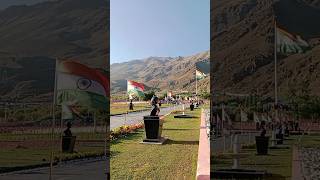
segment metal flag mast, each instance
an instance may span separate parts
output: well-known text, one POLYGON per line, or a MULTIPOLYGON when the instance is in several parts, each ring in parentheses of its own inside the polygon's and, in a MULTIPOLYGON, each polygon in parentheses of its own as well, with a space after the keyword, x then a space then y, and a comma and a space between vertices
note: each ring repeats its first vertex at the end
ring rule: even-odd
POLYGON ((55 62, 55 67, 54 84, 53 100, 52 107, 52 119, 51 136, 51 150, 50 161, 50 165, 49 180, 52 180, 53 161, 54 147, 54 136, 55 120, 55 113, 56 97, 57 81, 57 70, 58 64, 58 60, 56 57, 55 62))
POLYGON ((274 17, 274 33, 275 31, 274 40, 274 76, 275 80, 274 78, 275 84, 274 83, 275 92, 275 119, 277 122, 278 118, 278 95, 277 90, 278 92, 277 79, 277 30, 276 17, 274 17))
MULTIPOLYGON (((278 91, 277 82, 277 29, 276 18, 275 15, 273 20, 274 22, 274 87, 275 101, 274 105, 275 115, 275 122, 279 121, 278 120, 278 100, 277 89, 278 91)), ((274 140, 276 136, 275 133, 275 128, 273 124, 272 133, 272 146, 275 146, 275 142, 274 140)))
POLYGON ((197 67, 195 72, 196 84, 196 101, 198 104, 198 100, 197 89, 197 67))

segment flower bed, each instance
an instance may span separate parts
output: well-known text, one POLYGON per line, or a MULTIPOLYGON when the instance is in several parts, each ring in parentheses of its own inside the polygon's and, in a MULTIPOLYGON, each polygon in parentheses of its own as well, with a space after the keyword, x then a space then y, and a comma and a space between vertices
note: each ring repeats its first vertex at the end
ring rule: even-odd
POLYGON ((125 125, 120 127, 113 130, 111 130, 110 136, 110 140, 115 140, 119 138, 127 136, 127 135, 136 131, 139 129, 143 128, 144 126, 143 122, 138 124, 130 125, 125 125))

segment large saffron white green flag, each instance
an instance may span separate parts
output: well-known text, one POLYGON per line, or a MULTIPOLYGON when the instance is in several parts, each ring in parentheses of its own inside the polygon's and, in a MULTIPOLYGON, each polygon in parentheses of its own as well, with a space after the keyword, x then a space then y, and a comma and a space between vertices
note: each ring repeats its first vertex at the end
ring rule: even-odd
POLYGON ((109 82, 106 76, 98 70, 89 67, 80 63, 73 61, 57 61, 56 72, 56 87, 57 105, 69 104, 67 105, 82 106, 91 108, 102 109, 106 109, 108 106, 108 100, 109 82))
POLYGON ((131 80, 127 80, 127 92, 130 98, 131 99, 134 95, 139 97, 143 97, 145 96, 144 93, 144 85, 141 83, 136 82, 131 80))
POLYGON ((277 36, 277 52, 287 55, 292 54, 299 53, 303 53, 309 48, 309 44, 298 35, 293 35, 295 34, 290 33, 285 30, 278 27, 276 27, 277 36))
POLYGON ((196 69, 196 79, 199 80, 204 79, 207 75, 204 73, 196 69))

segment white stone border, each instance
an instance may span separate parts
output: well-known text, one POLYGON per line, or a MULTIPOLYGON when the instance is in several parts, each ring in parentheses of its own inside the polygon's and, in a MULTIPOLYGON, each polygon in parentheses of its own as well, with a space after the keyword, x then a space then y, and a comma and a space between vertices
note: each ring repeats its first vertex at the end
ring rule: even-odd
POLYGON ((200 117, 201 122, 200 127, 199 146, 198 153, 197 170, 196 179, 199 180, 210 180, 210 144, 207 132, 207 125, 206 121, 208 114, 202 108, 201 115, 201 119, 200 117))

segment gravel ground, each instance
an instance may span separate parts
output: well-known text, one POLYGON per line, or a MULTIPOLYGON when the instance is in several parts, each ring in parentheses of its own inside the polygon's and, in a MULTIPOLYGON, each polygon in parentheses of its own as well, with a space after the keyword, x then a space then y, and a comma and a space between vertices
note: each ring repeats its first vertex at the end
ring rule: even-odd
POLYGON ((312 180, 319 180, 320 178, 320 148, 302 148, 300 152, 300 154, 302 161, 303 174, 305 178, 305 179, 312 180))

